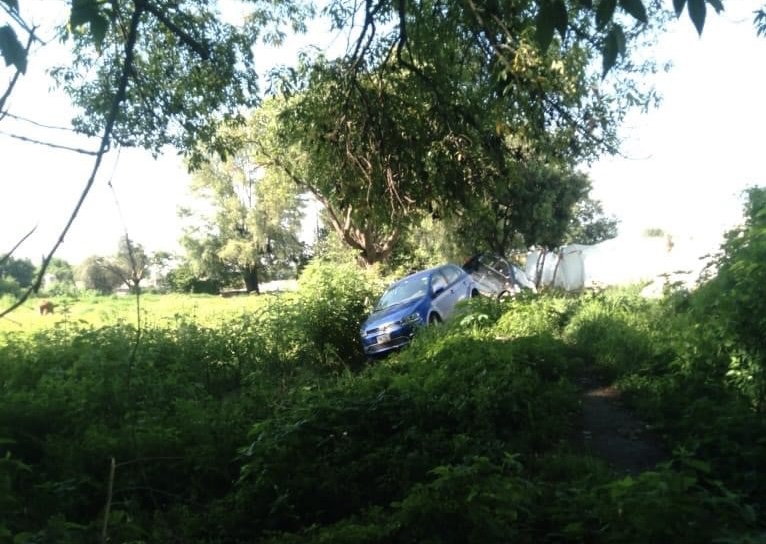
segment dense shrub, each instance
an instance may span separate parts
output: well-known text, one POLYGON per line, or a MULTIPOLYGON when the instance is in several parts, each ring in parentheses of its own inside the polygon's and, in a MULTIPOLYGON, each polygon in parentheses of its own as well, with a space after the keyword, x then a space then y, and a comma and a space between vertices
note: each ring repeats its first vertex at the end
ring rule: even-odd
POLYGON ((318 357, 321 363, 330 366, 353 367, 358 366, 365 359, 359 337, 359 328, 371 308, 376 291, 373 277, 352 264, 337 265, 316 260, 307 266, 299 279, 300 328, 308 357, 318 357))
POLYGON ((555 295, 538 295, 525 293, 511 300, 509 310, 498 320, 495 330, 498 335, 514 338, 539 334, 546 334, 554 336, 559 336, 563 327, 568 320, 576 300, 570 297, 555 295))
POLYGON ((547 349, 551 367, 561 367, 541 375, 533 361, 540 344, 526 343, 488 342, 446 334, 431 345, 422 342, 389 363, 377 365, 361 376, 349 378, 329 389, 309 392, 299 403, 252 428, 252 442, 243 452, 245 464, 237 501, 253 522, 248 531, 282 530, 300 531, 317 524, 332 524, 378 507, 385 508, 399 499, 413 516, 411 502, 417 499, 409 493, 428 493, 435 476, 446 476, 439 467, 458 466, 473 456, 486 457, 491 463, 502 464, 505 452, 521 452, 528 456, 555 443, 568 431, 568 418, 561 416, 577 409, 574 388, 562 376, 566 367, 565 348, 561 344, 547 349))
MULTIPOLYGON (((705 338, 716 345, 715 351, 706 355, 716 357, 715 365, 705 364, 710 371, 714 365, 718 375, 748 398, 756 410, 766 409, 766 348, 764 342, 766 335, 766 298, 763 294, 766 283, 766 189, 750 189, 748 203, 746 207, 746 224, 728 233, 720 254, 711 266, 716 273, 715 277, 703 285, 692 298, 690 312, 700 339, 705 338)), ((709 362, 696 357, 692 364, 704 364, 709 362)))
MULTIPOLYGON (((727 318, 737 307, 715 302, 730 288, 757 295, 760 263, 753 254, 760 239, 747 230, 744 247, 729 246, 719 262, 721 276, 694 293, 678 293, 663 303, 643 301, 633 289, 577 296, 529 295, 502 302, 478 298, 460 306, 453 320, 421 330, 406 350, 364 366, 357 330, 380 286, 376 279, 354 267, 314 263, 305 270, 297 293, 253 297, 226 315, 201 312, 204 305, 224 304, 216 297, 185 297, 185 306, 170 319, 144 320, 141 332, 126 323, 115 299, 102 299, 96 310, 119 324, 93 327, 59 312, 49 328, 0 336, 0 542, 95 542, 105 522, 111 542, 272 543, 549 542, 763 542, 765 491, 766 426, 759 397, 758 318, 727 318), (579 378, 591 372, 614 378, 628 404, 639 411, 665 441, 672 458, 652 471, 626 476, 583 454, 576 437, 580 432, 579 378), (109 516, 105 511, 111 461, 115 463, 109 516)), ((754 312, 761 302, 743 301, 754 312)))
POLYGON ((643 299, 638 293, 638 289, 612 289, 607 291, 582 295, 563 332, 564 338, 570 343, 578 346, 581 352, 587 353, 598 372, 604 376, 612 379, 628 373, 640 373, 651 369, 663 359, 655 352, 662 351, 654 339, 654 325, 659 311, 656 302, 643 299))

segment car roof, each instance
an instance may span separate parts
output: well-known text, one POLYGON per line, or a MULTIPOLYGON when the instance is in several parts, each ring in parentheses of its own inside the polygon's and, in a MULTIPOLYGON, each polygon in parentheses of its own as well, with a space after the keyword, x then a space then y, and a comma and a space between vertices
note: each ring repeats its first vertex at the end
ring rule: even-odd
POLYGON ((426 276, 430 276, 435 272, 443 269, 450 266, 454 266, 458 268, 457 265, 452 265, 451 263, 447 263, 433 267, 428 269, 415 272, 404 277, 393 283, 395 284, 406 280, 417 279, 426 276))

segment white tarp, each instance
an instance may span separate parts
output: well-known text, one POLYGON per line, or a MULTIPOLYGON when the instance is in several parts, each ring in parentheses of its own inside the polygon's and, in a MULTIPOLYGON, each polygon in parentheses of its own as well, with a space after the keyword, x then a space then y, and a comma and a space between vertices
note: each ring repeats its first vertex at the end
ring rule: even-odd
POLYGON ((647 281, 664 280, 668 277, 679 278, 690 284, 696 280, 704 264, 700 257, 711 251, 701 247, 692 240, 683 240, 679 242, 663 237, 651 237, 629 238, 621 237, 593 245, 570 245, 554 251, 533 250, 528 253, 525 269, 527 276, 540 286, 552 286, 569 291, 600 286, 624 285, 647 281))

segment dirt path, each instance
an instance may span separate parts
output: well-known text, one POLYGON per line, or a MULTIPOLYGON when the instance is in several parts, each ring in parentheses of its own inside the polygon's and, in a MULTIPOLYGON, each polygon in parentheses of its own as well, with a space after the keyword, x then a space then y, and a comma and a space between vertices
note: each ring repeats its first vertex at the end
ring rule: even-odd
POLYGON ((581 445, 586 452, 603 459, 616 470, 632 473, 637 473, 651 468, 667 457, 659 440, 648 428, 646 424, 629 412, 620 402, 620 393, 614 386, 599 384, 595 378, 583 377, 580 381, 582 389, 582 418, 581 445))

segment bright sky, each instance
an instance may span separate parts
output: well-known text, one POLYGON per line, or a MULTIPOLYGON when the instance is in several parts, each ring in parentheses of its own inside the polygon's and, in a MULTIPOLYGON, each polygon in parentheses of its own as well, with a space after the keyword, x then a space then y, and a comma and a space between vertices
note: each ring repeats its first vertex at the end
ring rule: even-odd
MULTIPOLYGON (((590 169, 595 188, 593 196, 602 200, 606 211, 621 218, 621 234, 637 234, 650 227, 661 228, 679 238, 693 236, 717 243, 724 229, 737 222, 741 207, 740 192, 748 186, 766 185, 766 39, 756 37, 751 15, 763 0, 728 0, 723 16, 709 15, 702 38, 698 38, 686 13, 661 40, 659 50, 675 64, 670 73, 657 76, 656 85, 664 98, 661 107, 647 114, 631 114, 625 126, 622 156, 601 160, 590 169)), ((75 263, 92 254, 113 254, 126 227, 132 239, 150 250, 177 250, 180 227, 176 208, 188 200, 189 177, 172 151, 156 160, 144 151, 125 150, 109 155, 81 213, 57 255, 75 263), (107 186, 111 178, 114 194, 107 186)), ((37 230, 15 254, 39 262, 42 254, 50 250, 77 200, 92 168, 93 158, 11 139, 5 133, 20 133, 73 145, 72 139, 55 131, 34 131, 7 118, 0 122, 0 255, 37 224, 37 230)), ((50 125, 66 126, 73 113, 64 96, 48 90, 49 82, 39 69, 52 59, 32 60, 31 69, 11 97, 10 112, 50 125)), ((282 60, 274 51, 261 51, 257 57, 265 59, 264 68, 282 60)), ((94 149, 97 143, 80 140, 74 146, 94 149)), ((291 58, 291 52, 283 52, 282 59, 291 58)), ((8 70, 0 68, 4 82, 8 70)))

